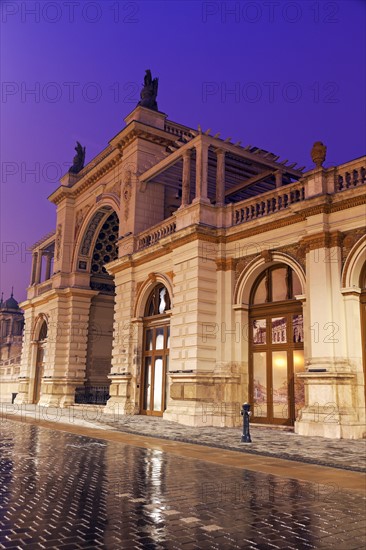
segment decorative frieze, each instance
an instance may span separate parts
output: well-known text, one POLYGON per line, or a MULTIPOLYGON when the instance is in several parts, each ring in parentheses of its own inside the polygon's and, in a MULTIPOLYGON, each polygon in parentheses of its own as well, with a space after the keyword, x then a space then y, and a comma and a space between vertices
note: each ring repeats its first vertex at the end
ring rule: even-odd
POLYGON ((216 259, 216 267, 217 271, 226 271, 235 270, 237 262, 238 261, 234 258, 228 258, 222 257, 216 259))

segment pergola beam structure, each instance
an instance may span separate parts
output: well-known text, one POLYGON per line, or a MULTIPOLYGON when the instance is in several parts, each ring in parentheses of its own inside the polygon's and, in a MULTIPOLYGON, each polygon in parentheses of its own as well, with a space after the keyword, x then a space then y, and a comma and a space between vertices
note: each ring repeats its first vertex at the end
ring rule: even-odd
POLYGON ((249 186, 262 181, 275 173, 276 170, 268 170, 241 182, 241 183, 232 187, 225 191, 225 197, 229 196, 241 191, 249 186))

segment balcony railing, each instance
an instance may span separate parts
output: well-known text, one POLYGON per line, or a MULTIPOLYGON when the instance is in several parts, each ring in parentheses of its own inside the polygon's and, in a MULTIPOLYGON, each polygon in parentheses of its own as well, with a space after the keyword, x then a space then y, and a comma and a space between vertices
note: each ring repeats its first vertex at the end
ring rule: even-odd
POLYGON ((345 165, 338 166, 335 187, 337 192, 356 187, 358 187, 366 183, 366 169, 364 159, 359 160, 361 161, 354 161, 345 165))
POLYGON ((167 219, 144 232, 139 234, 136 245, 136 251, 139 251, 153 245, 158 242, 163 238, 174 233, 176 230, 176 224, 174 216, 167 219))
POLYGON ((236 203, 233 212, 233 225, 235 225, 254 220, 273 213, 284 210, 292 204, 300 202, 305 200, 305 189, 304 184, 302 181, 291 184, 278 188, 274 191, 271 191, 255 197, 251 199, 246 199, 240 203, 236 203))

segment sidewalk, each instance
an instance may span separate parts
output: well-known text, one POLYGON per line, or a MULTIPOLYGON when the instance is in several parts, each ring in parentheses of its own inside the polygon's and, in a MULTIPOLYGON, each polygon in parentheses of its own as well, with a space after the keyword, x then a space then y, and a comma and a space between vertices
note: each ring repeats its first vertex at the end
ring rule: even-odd
POLYGON ((227 428, 207 427, 197 428, 186 426, 157 417, 122 415, 117 416, 104 414, 101 408, 90 406, 88 408, 74 407, 67 409, 44 408, 33 405, 14 405, 2 403, 0 407, 2 421, 12 418, 26 422, 36 422, 40 420, 87 427, 104 430, 118 431, 131 434, 196 444, 214 448, 219 448, 251 454, 271 457, 359 472, 366 472, 366 440, 339 440, 316 437, 308 437, 298 436, 289 430, 251 425, 251 433, 252 443, 248 444, 241 443, 241 430, 237 428, 227 428))

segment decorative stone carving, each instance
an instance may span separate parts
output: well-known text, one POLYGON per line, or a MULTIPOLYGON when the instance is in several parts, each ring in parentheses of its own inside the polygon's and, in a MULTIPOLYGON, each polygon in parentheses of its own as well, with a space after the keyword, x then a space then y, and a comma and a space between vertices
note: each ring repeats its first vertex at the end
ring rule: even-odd
POLYGON ((116 195, 119 199, 121 195, 121 183, 122 182, 118 181, 109 189, 107 189, 107 192, 116 195))
POLYGON ((299 263, 305 273, 306 271, 306 246, 301 242, 298 244, 289 245, 282 247, 278 248, 277 250, 289 256, 293 259, 298 263, 299 263))
POLYGON ((352 248, 356 243, 360 239, 364 236, 366 232, 366 228, 353 229, 343 233, 344 239, 343 237, 342 250, 342 264, 343 266, 352 248))
POLYGON ((81 248, 81 255, 86 257, 89 253, 89 250, 96 230, 101 220, 106 213, 102 211, 98 211, 94 216, 89 224, 88 228, 85 234, 81 248))
POLYGON ((76 238, 79 232, 83 222, 87 213, 90 208, 89 204, 81 208, 76 212, 75 229, 75 235, 74 233, 75 238, 76 238))
POLYGON ((317 168, 323 167, 322 166, 326 157, 326 152, 327 148, 326 147, 322 142, 318 141, 314 143, 314 144, 311 151, 311 157, 317 168))
POLYGON ((132 174, 130 170, 127 170, 125 173, 122 196, 123 196, 124 208, 124 216, 126 221, 127 221, 129 214, 129 210, 130 202, 132 194, 132 174))
POLYGON ((155 283, 156 281, 156 274, 152 272, 148 274, 148 279, 152 282, 150 283, 155 283))
POLYGON ((58 224, 56 233, 55 246, 55 257, 57 261, 59 261, 61 254, 62 233, 62 225, 60 224, 58 224))
POLYGON ((223 258, 218 258, 215 260, 216 264, 216 270, 219 271, 225 271, 234 270, 237 262, 235 258, 229 258, 221 257, 223 258))
POLYGON ((265 262, 265 263, 269 263, 272 262, 272 253, 269 249, 261 251, 261 255, 265 262))

